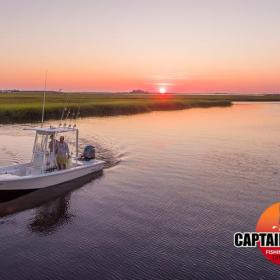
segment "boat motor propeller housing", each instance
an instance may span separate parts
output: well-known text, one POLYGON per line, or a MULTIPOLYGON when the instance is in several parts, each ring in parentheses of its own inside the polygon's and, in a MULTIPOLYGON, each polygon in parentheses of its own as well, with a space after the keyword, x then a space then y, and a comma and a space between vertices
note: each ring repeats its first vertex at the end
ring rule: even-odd
POLYGON ((83 159, 86 160, 90 160, 95 159, 95 147, 91 145, 86 145, 88 146, 85 146, 82 156, 83 159))

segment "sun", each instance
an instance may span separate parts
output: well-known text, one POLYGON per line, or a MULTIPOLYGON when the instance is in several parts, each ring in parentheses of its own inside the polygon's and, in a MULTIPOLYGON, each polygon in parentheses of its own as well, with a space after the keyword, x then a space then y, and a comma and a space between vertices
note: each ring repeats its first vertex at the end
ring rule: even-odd
POLYGON ((164 87, 160 87, 159 90, 160 95, 161 94, 165 94, 166 92, 166 88, 164 87))

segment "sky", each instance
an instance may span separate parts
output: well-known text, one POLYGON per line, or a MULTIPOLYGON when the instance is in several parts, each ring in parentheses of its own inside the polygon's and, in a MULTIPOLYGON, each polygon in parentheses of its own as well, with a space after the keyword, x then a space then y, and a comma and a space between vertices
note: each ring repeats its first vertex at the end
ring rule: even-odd
POLYGON ((252 93, 280 93, 280 0, 119 0, 0 0, 0 90, 9 88, 41 90, 44 86, 45 72, 48 71, 47 86, 49 90, 82 91, 129 91, 135 89, 141 89, 154 92, 164 89, 168 92, 182 92, 186 93, 207 92, 252 93))

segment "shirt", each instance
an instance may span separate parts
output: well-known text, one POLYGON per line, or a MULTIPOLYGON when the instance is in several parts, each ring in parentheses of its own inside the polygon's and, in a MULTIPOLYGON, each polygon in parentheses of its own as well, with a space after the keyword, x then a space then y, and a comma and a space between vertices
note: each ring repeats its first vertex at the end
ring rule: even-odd
POLYGON ((57 149, 58 141, 56 140, 51 140, 49 144, 49 148, 51 153, 53 152, 53 147, 56 154, 57 153, 57 149))
POLYGON ((57 145, 57 154, 61 156, 64 156, 69 155, 69 148, 67 143, 65 142, 58 142, 57 145))

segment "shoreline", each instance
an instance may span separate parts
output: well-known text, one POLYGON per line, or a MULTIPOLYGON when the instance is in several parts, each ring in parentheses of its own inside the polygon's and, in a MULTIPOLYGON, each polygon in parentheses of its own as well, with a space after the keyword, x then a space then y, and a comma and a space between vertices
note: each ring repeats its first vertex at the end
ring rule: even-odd
MULTIPOLYGON (((101 117, 127 115, 146 113, 154 111, 167 111, 188 109, 195 108, 225 107, 232 106, 234 102, 273 102, 280 101, 280 95, 231 95, 227 94, 221 95, 175 95, 169 94, 161 95, 157 94, 149 95, 116 94, 86 93, 55 93, 47 92, 46 97, 45 116, 45 120, 57 120, 61 119, 63 108, 67 108, 70 112, 69 119, 75 117, 78 111, 80 113, 79 117, 101 117)), ((37 123, 41 121, 42 105, 42 94, 31 92, 26 93, 20 93, 0 94, 0 124, 37 123)))

